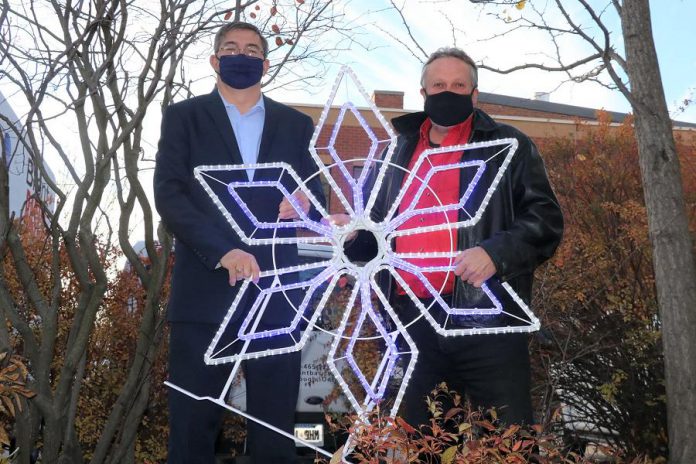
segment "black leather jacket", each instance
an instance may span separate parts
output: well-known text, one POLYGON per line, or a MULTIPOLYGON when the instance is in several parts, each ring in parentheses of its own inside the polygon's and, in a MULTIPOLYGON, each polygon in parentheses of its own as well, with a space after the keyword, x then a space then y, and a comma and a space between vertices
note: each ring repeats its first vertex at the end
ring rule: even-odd
MULTIPOLYGON (((474 226, 458 230, 458 249, 462 250, 476 246, 484 248, 495 264, 497 278, 508 283, 526 303, 530 303, 534 269, 552 256, 561 239, 563 231, 563 219, 561 209, 550 185, 543 161, 532 141, 518 130, 508 125, 498 123, 480 109, 475 109, 470 142, 490 141, 505 138, 514 138, 518 140, 519 146, 480 220, 474 226)), ((408 164, 418 142, 420 128, 426 117, 425 113, 417 112, 395 118, 391 121, 398 134, 397 144, 391 161, 405 168, 408 164)), ((382 185, 380 193, 370 215, 374 221, 381 221, 397 195, 403 181, 404 171, 400 169, 391 169, 382 185)), ((370 240, 362 232, 345 251, 354 260, 374 253, 369 246, 370 240)), ((454 305, 464 307, 471 289, 457 278, 453 298, 454 305)), ((470 183, 470 170, 461 169, 460 194, 470 183)), ((500 147, 481 148, 491 152, 475 156, 486 159, 498 152, 500 147)), ((380 279, 385 292, 390 293, 393 282, 380 279)), ((368 181, 365 196, 372 190, 368 181)), ((460 210, 460 219, 465 221, 464 212, 460 210)), ((503 157, 496 157, 493 161, 502 162, 503 157)), ((487 175, 495 175, 495 171, 487 171, 487 175)))

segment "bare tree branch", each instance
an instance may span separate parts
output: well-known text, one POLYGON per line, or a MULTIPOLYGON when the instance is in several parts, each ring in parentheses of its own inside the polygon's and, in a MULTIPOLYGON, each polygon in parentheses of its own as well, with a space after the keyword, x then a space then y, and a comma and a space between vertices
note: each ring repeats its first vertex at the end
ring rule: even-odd
POLYGON ((396 10, 399 15, 408 35, 412 43, 420 53, 422 57, 421 56, 421 61, 423 61, 427 58, 428 54, 420 45, 413 35, 409 25, 404 16, 403 11, 403 7, 397 7, 393 0, 390 0, 392 7, 396 10))

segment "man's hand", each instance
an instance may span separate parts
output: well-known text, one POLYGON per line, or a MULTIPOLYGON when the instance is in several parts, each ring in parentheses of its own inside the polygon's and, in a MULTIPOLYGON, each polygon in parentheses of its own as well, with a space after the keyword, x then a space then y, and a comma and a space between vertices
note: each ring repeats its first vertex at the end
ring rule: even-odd
MULTIPOLYGON (((328 223, 335 226, 345 226, 351 222, 351 216, 345 213, 337 213, 331 214, 328 218, 328 220, 322 219, 322 223, 328 223)), ((353 230, 345 238, 344 242, 348 242, 353 240, 357 235, 357 230, 353 230)))
MULTIPOLYGON (((279 206, 279 210, 278 219, 298 219, 300 215, 287 198, 283 198, 279 206)), ((299 190, 292 195, 299 205, 304 213, 307 214, 310 207, 310 201, 304 192, 299 190)))
POLYGON ((351 216, 345 213, 336 213, 330 215, 328 219, 328 223, 338 226, 343 226, 351 222, 351 216))
POLYGON ((240 249, 233 249, 227 253, 220 259, 220 265, 229 271, 229 285, 234 287, 237 281, 251 278, 256 284, 259 279, 260 269, 254 256, 240 249))
POLYGON ((461 278, 462 281, 467 282, 477 288, 482 286, 482 284, 496 273, 496 269, 495 265, 485 250, 481 247, 476 247, 465 250, 455 257, 454 261, 455 267, 454 273, 461 278))

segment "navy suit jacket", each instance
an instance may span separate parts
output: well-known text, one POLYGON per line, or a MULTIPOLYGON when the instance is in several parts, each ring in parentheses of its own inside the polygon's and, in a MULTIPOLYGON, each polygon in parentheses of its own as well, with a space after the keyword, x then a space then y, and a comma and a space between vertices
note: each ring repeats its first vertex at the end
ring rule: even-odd
MULTIPOLYGON (((168 106, 163 117, 154 178, 155 205, 165 225, 175 238, 175 260, 167 319, 178 322, 221 323, 241 284, 229 286, 227 269, 216 267, 223 256, 232 249, 238 248, 254 254, 262 271, 297 264, 297 250, 294 245, 264 246, 248 246, 244 244, 193 175, 193 168, 202 165, 243 164, 229 119, 219 93, 215 90, 210 94, 196 97, 168 106)), ((310 177, 318 170, 307 149, 313 132, 313 124, 310 117, 264 96, 265 120, 257 163, 282 162, 290 164, 303 180, 311 177, 307 185, 316 197, 323 202, 323 193, 319 176, 310 177)), ((249 188, 237 190, 257 217, 265 221, 276 222, 278 207, 283 197, 277 189, 249 188)), ((254 229, 226 190, 226 186, 212 181, 211 186, 247 233, 254 229)), ((266 312, 280 323, 293 315, 290 306, 266 312)), ((257 170, 253 180, 278 180, 280 171, 257 170)), ((244 170, 228 175, 224 181, 247 180, 244 170)), ((272 230, 257 230, 254 238, 274 237, 272 230)), ((285 175, 281 180, 291 193, 296 185, 285 175)), ((275 237, 294 235, 294 229, 276 231, 275 237)), ((297 276, 284 276, 285 282, 297 276)), ((311 215, 317 219, 317 213, 312 208, 311 215)), ((245 301, 247 308, 252 301, 245 301)), ((235 319, 242 314, 238 310, 235 319)))

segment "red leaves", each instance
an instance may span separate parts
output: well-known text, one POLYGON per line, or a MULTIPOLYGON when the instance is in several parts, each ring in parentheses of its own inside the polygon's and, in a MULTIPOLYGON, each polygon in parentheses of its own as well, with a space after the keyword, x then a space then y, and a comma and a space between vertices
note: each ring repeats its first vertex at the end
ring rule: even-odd
MULTIPOLYGON (((347 431, 353 433, 353 463, 370 464, 386 461, 379 459, 388 456, 394 456, 394 462, 440 462, 444 464, 487 463, 512 464, 524 464, 531 462, 578 464, 585 461, 577 456, 567 453, 558 437, 548 433, 540 426, 499 425, 486 413, 471 410, 468 405, 462 408, 456 407, 446 413, 438 408, 439 415, 431 417, 428 427, 416 428, 408 424, 400 417, 385 417, 378 407, 370 413, 368 420, 356 421, 354 416, 347 416, 341 420, 341 426, 347 431), (544 449, 544 456, 538 456, 539 449, 544 449)), ((435 405, 450 403, 453 393, 441 385, 428 396, 429 403, 435 405)))
POLYGON ((444 417, 444 420, 448 420, 455 416, 455 415, 460 414, 466 412, 461 408, 450 408, 452 409, 448 410, 444 417))
POLYGON ((416 433, 416 429, 410 425, 403 419, 401 417, 397 416, 395 419, 396 424, 405 432, 408 434, 412 434, 416 433))
POLYGON ((486 420, 482 420, 480 421, 475 421, 474 423, 479 426, 491 432, 496 430, 496 428, 490 421, 486 420))
MULTIPOLYGON (((248 16, 252 19, 258 19, 264 16, 261 12, 261 6, 257 4, 253 7, 253 11, 248 11, 248 16)), ((285 45, 294 45, 294 39, 290 38, 275 37, 274 42, 278 47, 285 45)), ((283 16, 276 5, 269 6, 268 12, 270 17, 283 17, 283 16)), ((277 36, 280 36, 282 31, 280 25, 277 23, 271 25, 271 32, 277 36)), ((233 17, 234 9, 224 12, 224 20, 229 20, 233 17)), ((303 4, 305 0, 297 0, 297 4, 303 4)))
POLYGON ((515 434, 520 430, 520 426, 518 425, 512 425, 507 430, 506 429, 502 435, 502 438, 507 438, 515 434))
MULTIPOLYGON (((279 47, 283 46, 285 42, 282 37, 278 36, 275 39, 275 44, 279 47)), ((281 31, 279 26, 277 24, 273 24, 271 27, 272 31, 276 34, 280 34, 281 31)))

